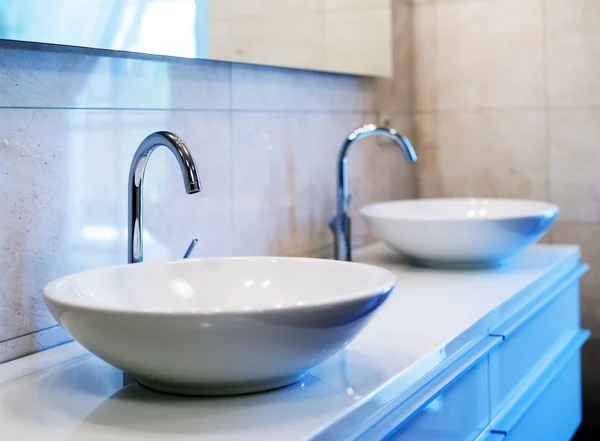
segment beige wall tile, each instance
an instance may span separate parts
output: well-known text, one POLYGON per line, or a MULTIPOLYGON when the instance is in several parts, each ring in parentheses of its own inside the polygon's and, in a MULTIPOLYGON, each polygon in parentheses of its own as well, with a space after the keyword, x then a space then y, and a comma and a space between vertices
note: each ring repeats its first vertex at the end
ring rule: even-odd
POLYGON ((482 108, 540 107, 545 105, 543 59, 543 0, 505 0, 501 1, 474 1, 444 2, 421 5, 415 8, 415 45, 416 67, 415 83, 417 110, 468 110, 482 108), (433 70, 422 77, 420 73, 429 69, 433 70))
POLYGON ((561 207, 561 219, 565 221, 600 221, 600 184, 599 180, 600 154, 599 144, 600 136, 600 109, 554 109, 549 112, 550 183, 550 191, 551 199, 561 207))
POLYGON ((0 365, 4 362, 8 361, 28 355, 32 353, 58 346, 73 340, 59 325, 53 327, 3 341, 0 341, 0 365))
POLYGON ((244 17, 263 17, 273 15, 290 15, 301 12, 312 12, 324 10, 326 0, 246 0, 242 1, 236 0, 208 0, 208 9, 210 20, 227 20, 236 19, 244 17))
POLYGON ((407 3, 400 0, 393 0, 392 11, 392 52, 393 74, 392 78, 377 78, 376 83, 376 105, 378 112, 403 113, 412 111, 413 105, 413 48, 412 7, 407 3))
POLYGON ((433 5, 412 6, 412 41, 413 79, 412 83, 413 103, 414 110, 431 109, 437 109, 437 52, 438 40, 437 17, 437 8, 433 5))
POLYGON ((374 111, 374 81, 370 79, 351 76, 326 74, 314 72, 287 70, 254 66, 232 65, 232 110, 298 110, 360 112, 374 111))
POLYGON ((564 244, 575 244, 581 246, 582 252, 582 261, 590 264, 590 270, 582 277, 581 290, 581 303, 582 323, 583 327, 591 329, 595 338, 600 338, 600 224, 572 223, 559 222, 552 228, 552 237, 553 243, 564 244))
POLYGON ((20 336, 6 341, 0 341, 0 364, 15 359, 43 350, 43 349, 35 339, 33 335, 29 334, 29 335, 20 336))
POLYGON ((147 60, 136 57, 98 56, 84 53, 83 50, 63 47, 49 50, 47 46, 25 45, 14 42, 0 42, 0 107, 120 108, 163 109, 223 109, 229 107, 230 95, 230 85, 229 81, 230 65, 211 61, 177 59, 161 60, 157 59, 147 60))
POLYGON ((216 21, 211 22, 209 32, 209 52, 212 59, 310 69, 322 69, 328 65, 326 61, 326 49, 323 43, 326 39, 325 32, 325 15, 320 12, 308 12, 285 15, 246 17, 238 20, 216 21))
POLYGON ((237 113, 233 113, 234 172, 234 250, 236 254, 249 255, 261 254, 274 255, 306 254, 331 242, 331 236, 327 227, 328 218, 333 215, 335 195, 335 158, 337 145, 325 134, 337 131, 331 116, 305 113, 237 113))
POLYGON ((547 40, 547 76, 549 104, 555 106, 600 105, 600 33, 600 3, 596 0, 546 0, 547 40))
MULTIPOLYGON (((338 10, 361 9, 384 8, 390 8, 393 0, 325 0, 325 8, 328 10, 338 10)), ((402 0, 403 2, 406 0, 402 0)))
MULTIPOLYGON (((416 5, 420 5, 430 3, 446 3, 455 2, 476 1, 480 1, 478 0, 408 0, 411 4, 416 5)), ((496 0, 486 0, 488 1, 494 1, 496 0)))
MULTIPOLYGON (((332 245, 332 234, 328 227, 328 221, 335 213, 336 176, 337 156, 341 143, 349 133, 357 127, 373 120, 373 115, 350 114, 262 113, 233 113, 234 139, 234 229, 236 254, 254 254, 315 255, 332 245), (310 126, 317 130, 307 130, 310 126)), ((414 170, 407 168, 401 152, 397 147, 387 145, 379 146, 373 137, 357 144, 349 154, 349 171, 350 191, 353 196, 350 213, 353 218, 353 237, 364 237, 368 232, 358 213, 360 206, 373 202, 414 196, 414 170)), ((397 116, 394 124, 406 132, 410 129, 410 117, 397 116)))
POLYGON ((0 215, 0 267, 3 275, 0 279, 0 341, 52 326, 54 322, 42 300, 41 288, 54 278, 83 269, 126 262, 127 176, 133 152, 144 137, 158 128, 169 128, 187 141, 197 161, 204 189, 202 193, 191 196, 185 194, 177 163, 165 149, 158 149, 149 162, 145 186, 145 256, 148 261, 181 257, 193 235, 200 239, 195 256, 227 254, 232 253, 231 204, 231 151, 229 118, 227 114, 206 112, 120 111, 85 110, 33 110, 1 109, 0 114, 0 197, 4 207, 0 215))
POLYGON ((487 112, 460 112, 429 114, 417 114, 416 119, 416 132, 415 141, 420 160, 419 165, 419 193, 421 197, 450 197, 454 196, 527 198, 544 200, 548 198, 548 154, 546 144, 544 111, 517 111, 507 112, 491 111, 487 112))
POLYGON ((392 36, 391 9, 388 7, 376 9, 336 10, 325 13, 325 35, 326 69, 331 71, 380 76, 391 76, 393 68, 392 59, 392 36))

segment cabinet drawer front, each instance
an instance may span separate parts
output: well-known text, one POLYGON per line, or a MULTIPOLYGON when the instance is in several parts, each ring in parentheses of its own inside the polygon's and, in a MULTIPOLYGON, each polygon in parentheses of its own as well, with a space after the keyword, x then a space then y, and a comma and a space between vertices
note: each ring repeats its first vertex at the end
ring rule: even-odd
MULTIPOLYGON (((456 353, 445 359, 442 363, 415 382, 407 390, 404 385, 399 393, 393 393, 393 388, 374 395, 368 404, 355 408, 350 418, 340 419, 313 436, 310 440, 317 441, 343 440, 350 441, 370 441, 419 439, 424 435, 429 440, 447 440, 446 432, 451 431, 458 433, 474 433, 467 440, 472 441, 490 421, 489 402, 489 353, 503 341, 500 337, 486 336, 471 342, 456 353), (436 436, 430 437, 428 433, 432 427, 436 428, 436 436), (427 434, 423 435, 425 428, 427 434)), ((404 382, 401 376, 396 378, 401 386, 404 382)), ((389 386, 395 386, 392 381, 389 386)))
POLYGON ((581 421, 581 374, 580 347, 589 334, 582 331, 571 346, 564 351, 562 355, 557 358, 551 367, 541 374, 538 380, 531 386, 527 390, 506 416, 497 423, 492 423, 492 432, 505 435, 505 441, 530 441, 534 440, 555 441, 569 441, 574 434, 581 421))
POLYGON ((406 424, 397 431, 385 439, 396 441, 463 441, 471 440, 487 426, 490 420, 489 407, 488 368, 488 360, 487 355, 451 386, 438 396, 406 424))
POLYGON ((530 375, 534 375, 539 368, 538 363, 553 346, 579 329, 579 282, 578 276, 568 280, 568 283, 558 288, 558 292, 554 292, 541 301, 542 307, 538 308, 534 307, 535 311, 532 316, 522 318, 518 326, 508 326, 509 332, 495 334, 506 338, 500 346, 490 354, 490 398, 492 417, 496 415, 511 396, 530 375))

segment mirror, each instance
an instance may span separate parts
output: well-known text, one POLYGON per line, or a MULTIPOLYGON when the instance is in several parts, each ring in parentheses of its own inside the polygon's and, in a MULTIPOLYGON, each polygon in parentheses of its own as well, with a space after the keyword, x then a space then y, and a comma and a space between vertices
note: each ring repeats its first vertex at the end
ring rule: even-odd
POLYGON ((228 61, 376 76, 392 76, 391 0, 50 0, 1 0, 0 5, 0 39, 45 43, 180 57, 228 61))

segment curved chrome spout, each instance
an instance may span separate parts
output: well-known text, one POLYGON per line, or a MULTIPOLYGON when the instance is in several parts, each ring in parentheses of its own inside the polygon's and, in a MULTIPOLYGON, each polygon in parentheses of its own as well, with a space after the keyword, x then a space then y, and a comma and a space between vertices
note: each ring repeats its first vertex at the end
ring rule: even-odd
POLYGON ((337 173, 337 207, 336 216, 331 219, 329 225, 334 235, 334 256, 336 260, 340 260, 351 261, 351 220, 348 214, 348 209, 350 201, 350 197, 348 190, 347 154, 350 147, 356 142, 368 136, 379 135, 393 140, 396 144, 402 148, 405 157, 408 162, 417 162, 417 156, 413 147, 409 139, 395 130, 379 127, 373 124, 366 124, 356 129, 348 135, 342 144, 338 154, 337 173))
POLYGON ((182 173, 186 193, 191 194, 201 191, 201 185, 194 160, 190 151, 182 139, 170 132, 163 131, 153 133, 144 139, 135 153, 130 167, 128 205, 129 212, 128 227, 128 263, 134 263, 143 262, 143 186, 145 169, 149 158, 154 150, 161 145, 167 147, 177 159, 182 173))

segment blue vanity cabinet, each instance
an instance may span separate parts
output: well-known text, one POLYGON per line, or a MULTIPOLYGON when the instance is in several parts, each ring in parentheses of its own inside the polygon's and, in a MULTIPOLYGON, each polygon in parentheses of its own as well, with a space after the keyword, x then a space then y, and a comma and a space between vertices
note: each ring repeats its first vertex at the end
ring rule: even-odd
POLYGON ((485 436, 480 439, 475 440, 478 441, 503 441, 505 438, 505 436, 501 434, 493 433, 486 433, 483 435, 485 436))
POLYGON ((492 419, 502 410, 520 385, 539 373, 546 354, 580 329, 579 286, 579 278, 586 268, 582 266, 575 269, 552 288, 537 298, 529 305, 506 322, 492 329, 491 334, 503 338, 503 343, 490 354, 490 392, 492 419))
POLYGON ((441 381, 434 379, 405 403, 398 419, 402 418, 404 422, 397 427, 383 439, 397 441, 416 441, 425 440, 432 441, 471 440, 490 424, 488 376, 489 372, 488 352, 499 342, 495 339, 486 340, 474 352, 479 355, 475 357, 467 357, 449 370, 446 377, 441 381))
POLYGON ((505 439, 505 435, 501 433, 496 433, 489 431, 491 430, 487 430, 483 432, 473 441, 502 441, 505 439))
POLYGON ((574 334, 570 340, 560 345, 554 353, 549 354, 543 362, 544 366, 538 374, 532 377, 521 386, 490 425, 492 433, 503 434, 506 441, 567 441, 571 439, 581 422, 581 372, 580 349, 589 336, 589 331, 581 331, 574 334))
POLYGON ((394 429, 373 439, 400 441, 569 441, 581 422, 581 374, 580 349, 589 336, 589 331, 580 330, 579 279, 588 267, 580 265, 511 314, 509 318, 491 329, 488 336, 454 363, 454 370, 448 368, 403 403, 396 419, 405 418, 394 429))

